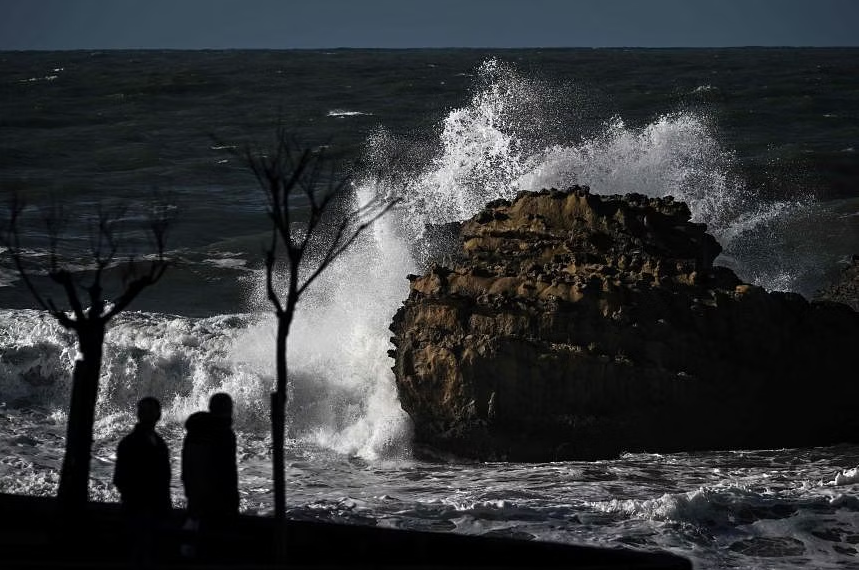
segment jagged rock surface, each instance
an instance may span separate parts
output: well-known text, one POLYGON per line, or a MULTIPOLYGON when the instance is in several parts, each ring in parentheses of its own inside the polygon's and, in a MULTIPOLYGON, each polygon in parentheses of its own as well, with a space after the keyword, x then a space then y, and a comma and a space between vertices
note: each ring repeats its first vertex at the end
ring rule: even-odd
POLYGON ((410 276, 412 290, 392 321, 394 370, 401 404, 414 420, 416 448, 426 454, 447 454, 484 460, 542 461, 610 457, 625 451, 657 452, 700 449, 774 447, 822 444, 858 439, 859 418, 854 403, 859 393, 855 351, 859 343, 859 314, 844 305, 830 302, 810 303, 798 294, 771 292, 741 282, 730 269, 712 266, 721 248, 702 224, 692 223, 685 203, 636 195, 598 197, 579 186, 566 191, 548 190, 493 202, 461 227, 462 256, 450 267, 435 265, 424 276, 410 276))
POLYGON ((859 311, 859 254, 853 254, 850 265, 843 268, 838 278, 826 288, 818 293, 817 300, 826 300, 843 303, 851 306, 854 310, 859 311))

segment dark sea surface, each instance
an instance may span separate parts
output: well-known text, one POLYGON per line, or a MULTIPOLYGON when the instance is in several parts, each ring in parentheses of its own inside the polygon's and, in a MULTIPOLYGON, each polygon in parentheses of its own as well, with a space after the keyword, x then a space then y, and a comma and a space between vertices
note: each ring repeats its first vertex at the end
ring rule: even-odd
MULTIPOLYGON (((425 224, 467 219, 488 201, 524 190, 586 184, 598 193, 670 194, 689 203, 695 220, 706 223, 725 249, 719 260, 751 283, 813 297, 859 247, 859 49, 744 49, 196 51, 0 52, 0 199, 17 192, 34 206, 61 199, 72 214, 59 254, 77 272, 88 270, 88 232, 98 204, 126 203, 133 239, 136 212, 156 193, 167 195, 178 214, 167 245, 172 266, 165 278, 116 319, 107 341, 97 420, 92 496, 115 501, 111 480, 116 442, 132 425, 133 404, 144 394, 156 395, 166 407, 163 428, 175 460, 180 450, 184 419, 217 391, 227 390, 236 398, 242 508, 249 512, 271 512, 267 397, 273 383, 273 321, 262 293, 262 252, 268 236, 264 198, 252 175, 232 150, 267 148, 280 122, 308 147, 321 147, 352 176, 356 201, 380 194, 403 197, 402 206, 375 226, 303 299, 290 341, 291 386, 288 501, 292 518, 651 549, 667 549, 692 558, 698 568, 859 568, 859 450, 856 446, 664 455, 629 454, 613 461, 540 464, 430 464, 410 458, 410 420, 400 407, 387 355, 390 319, 408 292, 407 273, 421 273, 437 248, 425 236, 425 224)), ((62 455, 74 339, 34 304, 6 256, 0 259, 0 492, 54 494, 62 455)), ((48 291, 46 239, 34 209, 28 210, 23 244, 38 287, 48 291)), ((176 459, 174 463, 174 501, 184 503, 176 459)), ((828 390, 826 378, 815 378, 807 390, 828 390)), ((132 239, 138 255, 146 254, 146 243, 132 239)), ((803 410, 784 410, 802 422, 803 410)))

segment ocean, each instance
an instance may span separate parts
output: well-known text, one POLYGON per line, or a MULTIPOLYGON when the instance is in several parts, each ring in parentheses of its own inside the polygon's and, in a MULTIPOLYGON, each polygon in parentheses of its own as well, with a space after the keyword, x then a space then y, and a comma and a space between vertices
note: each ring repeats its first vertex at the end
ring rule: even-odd
MULTIPOLYGON (((468 219, 488 201, 526 190, 584 184, 600 195, 632 192, 683 199, 725 248, 717 263, 731 267, 747 282, 813 297, 859 249, 859 49, 742 49, 656 49, 0 52, 0 199, 16 192, 34 205, 60 199, 71 216, 59 249, 61 260, 77 274, 89 269, 89 230, 98 205, 127 204, 130 213, 156 193, 168 196, 177 214, 167 242, 171 266, 165 278, 114 320, 106 341, 93 450, 91 497, 117 501, 111 480, 117 442, 132 427, 135 402, 144 395, 156 395, 165 407, 161 427, 173 456, 173 500, 185 504, 178 470, 184 420, 216 391, 228 391, 236 402, 241 509, 263 515, 272 513, 268 395, 273 386, 274 319, 264 293, 263 252, 270 234, 264 195, 235 150, 269 148, 280 123, 307 148, 323 148, 352 178, 352 200, 381 195, 402 197, 402 203, 364 235, 302 298, 289 341, 291 396, 288 410, 287 491, 289 518, 666 551, 690 557, 698 568, 859 568, 859 446, 624 455, 614 460, 534 464, 419 461, 411 456, 411 421, 399 405, 388 351, 391 318, 408 293, 408 273, 422 273, 439 249, 427 238, 426 225, 468 219)), ((0 492, 50 496, 58 489, 75 338, 35 305, 7 256, 0 259, 0 492)), ((45 275, 49 257, 44 229, 31 209, 22 236, 36 286, 61 300, 45 275)), ((826 378, 813 378, 807 390, 830 390, 826 378)), ((802 423, 803 409, 783 410, 802 423)))

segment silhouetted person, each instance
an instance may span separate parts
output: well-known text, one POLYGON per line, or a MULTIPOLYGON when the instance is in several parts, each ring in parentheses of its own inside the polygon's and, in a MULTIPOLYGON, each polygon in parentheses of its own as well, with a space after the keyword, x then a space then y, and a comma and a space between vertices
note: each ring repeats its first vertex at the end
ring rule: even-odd
MULTIPOLYGON (((218 393, 211 397, 208 412, 197 412, 191 415, 186 422, 186 433, 182 454, 182 479, 184 484, 189 517, 199 523, 199 531, 204 535, 221 530, 237 516, 239 504, 238 481, 236 459, 236 438, 232 428, 232 400, 228 394, 218 393)), ((210 540, 209 546, 203 545, 211 554, 213 544, 210 540)))
POLYGON ((122 509, 129 527, 131 554, 137 561, 145 563, 150 560, 155 546, 154 538, 157 528, 169 514, 171 509, 170 488, 171 473, 168 447, 154 429, 161 416, 160 402, 154 397, 145 397, 138 402, 137 409, 138 422, 130 433, 121 440, 117 449, 114 477, 114 483, 120 492, 122 509))

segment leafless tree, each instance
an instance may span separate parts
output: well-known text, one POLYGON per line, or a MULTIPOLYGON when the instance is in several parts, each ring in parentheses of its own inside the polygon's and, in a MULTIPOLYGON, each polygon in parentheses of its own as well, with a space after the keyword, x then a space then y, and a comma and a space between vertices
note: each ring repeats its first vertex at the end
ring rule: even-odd
POLYGON ((26 206, 17 193, 7 202, 7 215, 0 233, 0 239, 26 287, 39 307, 51 314, 64 327, 77 335, 80 355, 74 366, 71 399, 68 416, 66 446, 57 498, 65 510, 76 511, 84 506, 88 498, 89 468, 104 338, 109 321, 126 308, 142 291, 158 282, 169 265, 165 255, 165 240, 173 218, 171 208, 164 202, 156 204, 146 213, 146 224, 154 254, 150 260, 142 261, 121 250, 127 244, 122 228, 126 213, 126 207, 96 206, 89 232, 89 253, 93 269, 85 274, 75 273, 62 263, 58 249, 66 229, 68 218, 65 208, 58 201, 40 210, 48 243, 49 261, 48 276, 62 291, 69 309, 63 309, 33 283, 33 273, 22 252, 22 236, 26 206), (118 266, 122 276, 119 294, 111 296, 105 293, 105 271, 118 266))
POLYGON ((355 208, 348 200, 352 181, 350 176, 337 173, 324 149, 303 148, 291 139, 285 129, 279 128, 274 148, 263 154, 246 147, 243 157, 245 164, 252 170, 268 201, 268 213, 272 226, 271 242, 265 253, 266 285, 267 297, 273 306, 277 320, 276 347, 276 390, 271 395, 271 409, 275 518, 281 521, 285 520, 285 470, 284 453, 288 371, 287 364, 287 339, 299 299, 309 286, 376 221, 393 207, 400 200, 377 198, 355 208), (275 265, 279 261, 285 265, 283 278, 278 275, 275 265))

